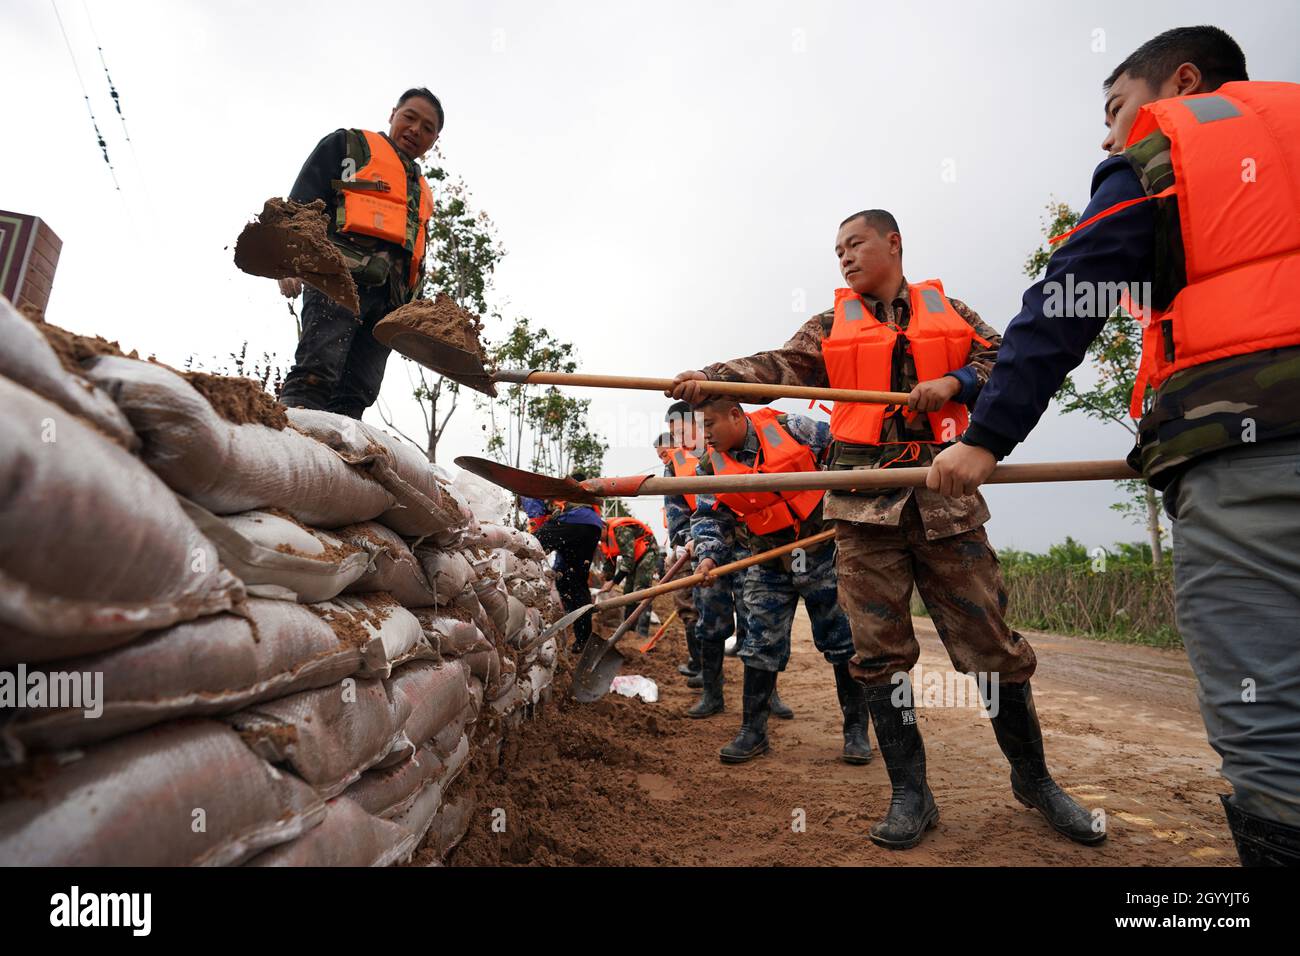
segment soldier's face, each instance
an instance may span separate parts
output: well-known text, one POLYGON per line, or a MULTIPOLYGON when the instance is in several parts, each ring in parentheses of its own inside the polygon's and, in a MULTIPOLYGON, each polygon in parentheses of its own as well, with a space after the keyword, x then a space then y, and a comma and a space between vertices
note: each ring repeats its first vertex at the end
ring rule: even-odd
POLYGON ((1106 93, 1104 110, 1107 133, 1101 146, 1109 155, 1116 155, 1124 150, 1131 130, 1141 107, 1156 100, 1205 91, 1199 70, 1193 63, 1183 63, 1158 87, 1153 86, 1146 80, 1134 77, 1127 73, 1121 74, 1106 93))
POLYGON ((870 294, 889 278, 894 261, 901 253, 901 238, 897 232, 881 233, 862 219, 857 218, 841 226, 836 236, 835 251, 845 283, 859 295, 870 294))
POLYGON ((671 452, 666 446, 657 446, 656 452, 661 462, 666 466, 671 463, 671 452))
POLYGON ((437 110, 426 98, 413 96, 394 109, 390 115, 390 127, 389 136, 401 151, 413 160, 423 157, 437 140, 440 130, 437 110))
POLYGON ((726 452, 738 448, 743 442, 747 429, 747 421, 743 412, 737 407, 720 408, 716 406, 707 406, 696 414, 708 445, 718 450, 726 452))

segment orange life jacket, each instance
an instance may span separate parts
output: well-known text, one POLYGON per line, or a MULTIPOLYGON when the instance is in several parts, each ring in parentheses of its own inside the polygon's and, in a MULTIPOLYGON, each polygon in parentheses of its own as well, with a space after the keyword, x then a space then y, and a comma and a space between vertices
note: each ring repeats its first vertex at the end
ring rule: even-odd
MULTIPOLYGON (((699 458, 683 447, 674 447, 670 453, 670 462, 674 475, 678 477, 696 477, 696 470, 699 463, 699 458)), ((692 494, 682 494, 689 509, 693 512, 696 507, 696 496, 692 494)))
MULTIPOLYGON (((796 440, 777 420, 780 413, 773 409, 765 408, 747 415, 758 437, 760 449, 755 466, 744 466, 724 452, 711 448, 708 452, 714 473, 718 475, 817 471, 817 464, 810 449, 796 440)), ((813 513, 822 499, 824 490, 723 493, 716 495, 716 500, 740 516, 749 530, 757 535, 767 535, 792 527, 797 531, 800 523, 813 513)))
MULTIPOLYGON (((893 358, 899 331, 876 318, 852 289, 842 288, 835 290, 834 322, 829 336, 821 342, 829 383, 834 388, 892 391, 901 390, 893 380, 893 358)), ((903 334, 920 382, 937 379, 968 364, 972 340, 989 345, 951 306, 938 278, 909 285, 910 318, 903 334)), ((886 415, 894 412, 898 406, 837 402, 832 409, 830 425, 833 437, 849 444, 878 445, 886 415)), ((927 413, 935 442, 955 440, 966 428, 969 414, 965 405, 952 400, 936 411, 927 413)))
POLYGON ((407 168, 398 152, 384 136, 373 131, 353 131, 365 139, 370 159, 356 171, 353 179, 339 183, 343 201, 337 207, 336 229, 340 232, 366 235, 399 245, 412 255, 407 284, 414 288, 424 256, 427 226, 433 210, 432 192, 423 176, 418 176, 419 188, 418 211, 412 210, 408 202, 407 168))
POLYGON ((1300 83, 1238 81, 1223 84, 1216 92, 1159 100, 1141 107, 1125 146, 1130 147, 1158 129, 1170 140, 1174 185, 1156 194, 1115 204, 1052 240, 1056 243, 1125 207, 1176 195, 1187 282, 1163 313, 1147 303, 1124 303, 1143 327, 1142 354, 1130 402, 1130 416, 1140 419, 1147 385, 1158 389, 1175 371, 1234 355, 1300 344, 1300 188, 1300 83))
POLYGON ((615 533, 617 528, 633 524, 639 528, 641 533, 635 540, 632 560, 633 564, 640 561, 655 539, 653 531, 643 523, 632 517, 628 516, 607 519, 600 546, 602 551, 610 561, 616 561, 619 554, 619 548, 615 533))

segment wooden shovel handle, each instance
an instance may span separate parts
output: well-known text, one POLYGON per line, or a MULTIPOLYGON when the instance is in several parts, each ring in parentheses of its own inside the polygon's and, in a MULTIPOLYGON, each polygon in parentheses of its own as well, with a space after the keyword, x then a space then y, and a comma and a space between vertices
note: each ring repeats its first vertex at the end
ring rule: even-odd
POLYGON ((697 573, 670 583, 664 583, 604 602, 600 606, 601 610, 652 599, 656 596, 700 584, 708 580, 724 576, 796 550, 830 540, 836 535, 833 528, 767 551, 717 567, 707 573, 697 573))
MULTIPOLYGON (((819 399, 833 401, 886 404, 906 404, 909 396, 904 392, 839 389, 803 386, 773 385, 752 383, 711 381, 705 386, 709 393, 742 397, 819 399)), ((499 370, 491 374, 494 381, 518 384, 541 384, 665 391, 672 388, 675 380, 664 378, 560 373, 531 370, 499 370)))

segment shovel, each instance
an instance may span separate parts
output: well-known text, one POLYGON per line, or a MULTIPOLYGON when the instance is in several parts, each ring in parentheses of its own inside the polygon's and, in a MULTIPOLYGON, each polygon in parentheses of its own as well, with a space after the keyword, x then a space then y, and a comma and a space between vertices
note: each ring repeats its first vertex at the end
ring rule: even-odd
MULTIPOLYGON (((607 497, 739 492, 817 490, 866 491, 904 487, 924 487, 929 467, 912 467, 783 473, 669 477, 645 475, 589 479, 580 483, 570 478, 556 478, 518 469, 481 458, 464 456, 454 459, 457 466, 519 495, 542 499, 554 499, 594 504, 607 497)), ((1032 463, 997 465, 987 483, 1016 483, 1130 479, 1140 477, 1122 460, 1032 463)))
MULTIPOLYGON (((697 573, 671 583, 664 583, 602 603, 599 608, 603 610, 640 601, 641 605, 607 641, 592 636, 580 657, 572 681, 572 693, 576 700, 585 703, 593 702, 608 692, 613 679, 618 674, 624 659, 614 646, 638 616, 656 596, 700 584, 808 546, 831 540, 835 534, 834 529, 827 529, 815 535, 718 567, 707 573, 697 573)), ((548 629, 548 634, 567 625, 582 615, 596 609, 597 605, 587 605, 559 620, 548 629)), ((674 566, 674 570, 688 558, 684 557, 674 566)))
MULTIPOLYGON (((644 598, 635 609, 619 626, 607 641, 594 636, 590 637, 577 663, 572 683, 574 697, 584 703, 594 701, 607 692, 624 659, 613 647, 650 607, 653 595, 644 598)), ((567 626, 598 607, 602 610, 632 603, 637 595, 644 595, 656 589, 651 588, 629 594, 598 605, 593 602, 570 613, 545 630, 537 639, 542 642, 553 633, 567 626)), ((660 587, 667 583, 690 561, 690 555, 685 554, 664 572, 660 587)))
MULTIPOLYGON (((666 378, 561 373, 537 370, 488 370, 478 355, 421 331, 395 322, 381 321, 373 330, 374 337, 383 344, 445 377, 496 398, 496 383, 559 385, 644 390, 663 392, 672 388, 674 380, 666 378)), ((907 404, 909 393, 731 382, 709 382, 708 389, 710 393, 746 399, 752 404, 783 397, 849 402, 907 404)))

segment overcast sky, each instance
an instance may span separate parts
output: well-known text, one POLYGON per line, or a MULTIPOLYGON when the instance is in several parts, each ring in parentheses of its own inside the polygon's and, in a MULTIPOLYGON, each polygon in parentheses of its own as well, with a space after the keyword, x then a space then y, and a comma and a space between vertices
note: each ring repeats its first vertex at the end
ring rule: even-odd
MULTIPOLYGON (((41 215, 65 243, 47 318, 72 330, 103 335, 177 365, 192 353, 205 363, 249 341, 250 351, 292 356, 296 329, 273 282, 238 273, 228 247, 266 197, 285 194, 317 139, 339 126, 383 129, 398 92, 426 84, 445 101, 445 159, 495 221, 508 254, 497 274, 496 299, 508 319, 522 313, 579 349, 584 371, 662 376, 780 344, 809 315, 829 306, 840 279, 832 247, 838 221, 860 207, 888 207, 901 223, 909 278, 942 277, 946 288, 1001 330, 1018 310, 1025 258, 1040 240, 1042 208, 1052 195, 1082 208, 1103 139, 1101 81, 1137 45, 1169 27, 1213 22, 1237 37, 1254 79, 1300 80, 1300 6, 1296 2, 892 3, 524 3, 295 3, 58 0, 59 12, 122 188, 117 192, 94 139, 82 91, 49 0, 6 0, 0 37, 5 148, 0 154, 0 207, 41 215), (111 106, 95 35, 120 95, 132 143, 111 106)), ((990 534, 996 546, 1042 549, 1070 534, 1091 546, 1145 537, 1106 506, 1118 497, 1110 483, 992 488, 990 534)), ((667 400, 649 393, 590 391, 593 421, 611 444, 606 473, 638 472, 658 463, 645 443, 667 400)), ((1012 461, 1124 457, 1129 445, 1123 429, 1052 411, 1012 461)), ((456 415, 439 457, 482 453, 484 419, 467 404, 456 415)), ((393 356, 382 396, 408 430, 417 427, 403 360, 393 356)), ((659 500, 642 499, 637 512, 659 528, 659 500)))

